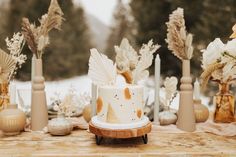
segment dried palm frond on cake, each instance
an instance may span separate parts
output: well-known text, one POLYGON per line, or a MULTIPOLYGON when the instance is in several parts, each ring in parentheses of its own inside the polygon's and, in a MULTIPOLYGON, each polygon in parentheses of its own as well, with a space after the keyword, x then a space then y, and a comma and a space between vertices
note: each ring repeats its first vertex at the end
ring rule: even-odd
POLYGON ((89 61, 89 69, 88 74, 95 84, 100 85, 110 85, 115 84, 117 72, 116 70, 116 66, 113 62, 112 60, 111 60, 106 56, 100 53, 95 49, 94 48, 90 50, 91 54, 89 61))
POLYGON ((89 76, 95 84, 99 86, 108 85, 115 85, 117 80, 117 74, 121 74, 125 79, 126 83, 131 84, 136 84, 142 79, 146 79, 144 78, 148 77, 149 73, 147 69, 151 66, 154 52, 160 47, 158 44, 154 45, 152 40, 150 40, 147 44, 143 44, 143 45, 139 51, 139 53, 137 53, 129 43, 129 42, 125 37, 122 41, 120 46, 115 46, 115 52, 117 53, 116 57, 116 61, 115 63, 105 55, 100 53, 94 48, 90 50, 91 54, 89 60, 89 69, 88 74, 89 76))

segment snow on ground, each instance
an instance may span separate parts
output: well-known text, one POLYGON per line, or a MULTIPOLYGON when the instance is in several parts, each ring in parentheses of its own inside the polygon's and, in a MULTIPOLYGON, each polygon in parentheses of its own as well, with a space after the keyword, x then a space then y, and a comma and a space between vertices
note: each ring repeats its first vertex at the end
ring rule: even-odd
MULTIPOLYGON (((74 77, 72 78, 59 81, 46 81, 45 86, 46 95, 48 104, 51 104, 51 102, 50 98, 55 97, 56 92, 57 93, 60 93, 60 97, 64 97, 67 92, 68 94, 69 88, 70 90, 72 86, 75 90, 76 88, 77 93, 82 93, 86 92, 90 93, 91 85, 91 80, 86 76, 77 76, 79 77, 74 77)), ((17 91, 18 98, 19 98, 19 94, 23 99, 23 101, 26 103, 24 104, 28 106, 30 105, 31 97, 31 83, 30 81, 24 82, 16 81, 17 91)))
MULTIPOLYGON (((55 96, 55 93, 59 93, 62 98, 69 90, 72 87, 76 89, 77 93, 82 93, 86 92, 90 94, 91 92, 91 81, 87 75, 83 75, 85 76, 79 76, 59 81, 47 81, 45 84, 45 89, 47 97, 47 101, 49 105, 51 102, 50 98, 55 96)), ((16 81, 17 89, 17 95, 21 96, 26 106, 30 106, 31 96, 31 81, 25 82, 16 81)), ((142 85, 145 85, 144 96, 146 99, 149 94, 149 98, 148 105, 149 105, 154 101, 154 97, 155 93, 154 94, 154 89, 150 87, 154 85, 153 81, 150 77, 148 80, 144 81, 141 82, 142 85), (147 84, 149 85, 147 88, 147 84)), ((179 98, 179 94, 174 100, 171 106, 171 108, 178 109, 179 98)), ((209 98, 205 97, 202 96, 202 103, 204 104, 208 104, 209 100, 209 98)), ((164 96, 164 93, 161 89, 160 94, 160 96, 164 96)))

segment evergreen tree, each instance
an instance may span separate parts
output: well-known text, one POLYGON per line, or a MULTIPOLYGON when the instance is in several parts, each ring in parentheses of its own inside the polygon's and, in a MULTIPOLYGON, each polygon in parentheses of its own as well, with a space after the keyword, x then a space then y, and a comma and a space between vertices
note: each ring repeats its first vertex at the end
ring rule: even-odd
MULTIPOLYGON (((57 79, 74 76, 80 74, 87 73, 87 66, 89 55, 89 49, 91 46, 86 22, 83 9, 80 7, 76 8, 73 4, 72 0, 58 0, 59 3, 64 13, 65 21, 62 25, 62 31, 53 30, 50 34, 50 44, 48 48, 46 48, 43 60, 44 62, 44 76, 48 79, 57 79)), ((26 0, 23 2, 20 0, 10 0, 9 5, 9 9, 7 12, 7 27, 3 30, 5 33, 0 40, 4 40, 6 36, 12 36, 13 32, 20 31, 21 27, 21 21, 22 17, 28 17, 31 22, 35 22, 36 26, 39 24, 38 20, 42 15, 46 13, 50 3, 50 1, 46 0, 26 0)), ((23 52, 27 54, 28 59, 21 69, 18 74, 18 78, 25 80, 29 80, 30 76, 31 68, 31 60, 32 54, 26 46, 23 52)), ((2 45, 1 45, 1 47, 7 47, 2 45)))
POLYGON ((158 1, 154 0, 131 0, 130 4, 134 18, 137 24, 137 34, 135 38, 139 46, 143 43, 152 38, 156 41, 162 46, 159 51, 162 63, 161 67, 162 74, 167 75, 172 75, 181 76, 181 62, 174 57, 169 51, 165 41, 167 28, 165 23, 168 21, 168 17, 170 13, 178 7, 184 8, 185 19, 187 31, 194 35, 193 42, 195 50, 194 51, 194 57, 192 60, 192 72, 196 75, 200 74, 201 70, 201 64, 200 60, 201 58, 201 54, 200 50, 206 47, 214 38, 219 37, 223 39, 227 39, 232 31, 231 28, 236 21, 236 11, 234 7, 236 6, 236 1, 232 0, 206 0, 202 1, 196 0, 188 1, 190 0, 177 0, 173 1, 167 0, 158 1))
POLYGON ((202 2, 203 10, 200 18, 200 22, 196 25, 196 36, 199 35, 198 39, 205 47, 204 40, 206 44, 213 40, 217 37, 221 38, 224 41, 229 40, 229 37, 232 32, 232 27, 236 22, 236 12, 235 8, 236 4, 236 1, 232 0, 223 0, 225 1, 217 0, 206 0, 202 2), (202 34, 197 34, 197 33, 201 33, 202 34))
MULTIPOLYGON (((157 51, 160 55, 161 61, 161 70, 162 74, 171 75, 175 75, 180 74, 181 69, 180 66, 181 66, 180 61, 175 61, 177 60, 175 56, 173 56, 169 51, 168 53, 167 45, 165 41, 167 30, 166 24, 165 23, 168 19, 169 14, 171 10, 171 1, 167 0, 155 1, 157 0, 132 0, 130 4, 130 5, 132 9, 132 14, 137 24, 137 33, 135 37, 137 45, 141 47, 143 43, 147 43, 149 39, 153 39, 155 44, 156 43, 161 44, 161 48, 157 51)), ((152 74, 153 72, 154 67, 152 66, 151 70, 152 74)))
POLYGON ((0 46, 1 50, 4 46, 5 47, 6 43, 5 45, 5 39, 7 35, 6 31, 5 31, 7 28, 7 21, 8 9, 8 5, 5 1, 1 1, 3 2, 0 2, 0 20, 1 18, 0 23, 0 46))
POLYGON ((108 38, 106 52, 109 57, 113 59, 115 58, 114 45, 119 45, 122 39, 125 37, 130 40, 132 40, 133 34, 134 32, 132 28, 133 24, 132 21, 133 19, 131 15, 130 16, 130 11, 129 6, 123 3, 122 0, 118 0, 113 16, 114 20, 113 19, 113 24, 111 28, 111 33, 108 38))

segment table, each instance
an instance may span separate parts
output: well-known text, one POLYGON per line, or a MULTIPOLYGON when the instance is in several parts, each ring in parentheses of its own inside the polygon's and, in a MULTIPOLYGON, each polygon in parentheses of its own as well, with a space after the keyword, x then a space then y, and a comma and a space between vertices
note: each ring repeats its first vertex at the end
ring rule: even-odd
POLYGON ((149 140, 148 144, 143 144, 142 138, 128 139, 104 139, 101 145, 97 146, 96 144, 94 135, 85 130, 74 130, 70 136, 53 136, 46 134, 31 132, 24 132, 20 135, 12 137, 0 137, 0 156, 4 157, 13 156, 21 157, 32 156, 42 156, 59 157, 66 156, 64 157, 75 156, 104 156, 131 157, 136 156, 141 157, 145 157, 181 156, 185 155, 198 156, 236 156, 236 136, 232 137, 227 137, 219 136, 207 133, 186 133, 174 134, 160 133, 156 131, 152 131, 149 135, 149 140))

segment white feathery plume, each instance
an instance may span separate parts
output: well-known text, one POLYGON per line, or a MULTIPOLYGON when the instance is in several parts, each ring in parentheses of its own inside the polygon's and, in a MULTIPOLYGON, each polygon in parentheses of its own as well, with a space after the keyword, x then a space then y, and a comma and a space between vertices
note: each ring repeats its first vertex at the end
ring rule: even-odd
POLYGON ((129 39, 123 38, 121 42, 120 46, 115 46, 116 58, 117 69, 118 69, 120 73, 127 72, 127 71, 131 71, 136 68, 135 67, 138 61, 139 57, 137 53, 130 44, 128 40, 129 39))
POLYGON ((149 68, 152 64, 153 56, 154 51, 155 53, 157 49, 161 47, 158 44, 154 45, 152 40, 151 39, 148 43, 143 45, 139 52, 140 54, 141 55, 136 67, 132 73, 133 79, 133 83, 136 84, 137 84, 138 81, 145 78, 149 76, 149 74, 148 70, 145 69, 149 68))

